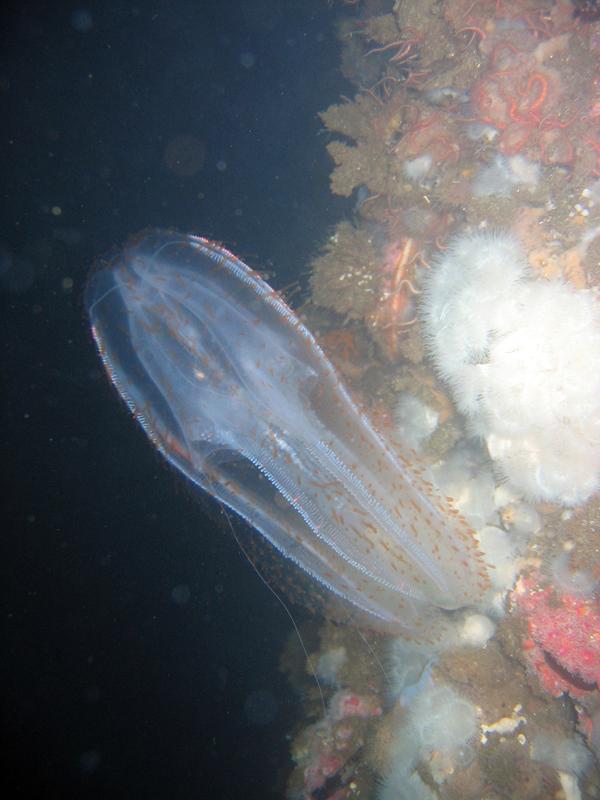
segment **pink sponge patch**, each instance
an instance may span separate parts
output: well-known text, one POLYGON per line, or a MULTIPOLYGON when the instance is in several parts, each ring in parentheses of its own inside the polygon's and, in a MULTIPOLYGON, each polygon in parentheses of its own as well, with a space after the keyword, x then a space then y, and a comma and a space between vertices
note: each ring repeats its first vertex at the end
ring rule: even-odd
POLYGON ((580 698, 597 689, 600 683, 600 604, 597 597, 584 598, 565 593, 558 593, 552 586, 544 586, 537 572, 520 579, 512 595, 513 606, 527 617, 529 638, 525 640, 523 646, 528 660, 546 690, 555 697, 567 691, 572 697, 580 698))
POLYGON ((364 718, 382 715, 382 709, 376 696, 357 694, 348 690, 339 690, 331 699, 329 705, 329 716, 334 721, 338 721, 350 717, 359 717, 364 718))

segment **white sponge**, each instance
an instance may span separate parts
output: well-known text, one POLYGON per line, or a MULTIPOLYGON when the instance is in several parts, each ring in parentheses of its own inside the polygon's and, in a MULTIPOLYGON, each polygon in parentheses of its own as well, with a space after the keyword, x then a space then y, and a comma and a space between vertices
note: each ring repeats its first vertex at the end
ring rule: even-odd
POLYGON ((579 290, 559 281, 534 280, 516 240, 507 234, 477 234, 458 237, 434 267, 425 287, 421 309, 426 341, 438 373, 450 384, 457 407, 468 417, 473 432, 483 437, 500 473, 529 499, 561 502, 567 505, 582 503, 598 488, 600 476, 600 315, 598 303, 589 292, 579 290))

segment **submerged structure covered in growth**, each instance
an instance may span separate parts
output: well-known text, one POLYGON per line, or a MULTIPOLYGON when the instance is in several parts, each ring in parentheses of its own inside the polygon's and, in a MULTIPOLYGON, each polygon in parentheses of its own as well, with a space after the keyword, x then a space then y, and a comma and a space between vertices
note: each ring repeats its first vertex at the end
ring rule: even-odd
POLYGON ((384 631, 334 618, 303 629, 309 656, 291 638, 280 663, 301 695, 306 716, 293 731, 291 751, 295 766, 288 782, 287 798, 393 798, 397 800, 531 800, 600 797, 600 7, 572 0, 443 0, 364 0, 338 3, 341 67, 355 91, 321 113, 332 161, 331 192, 348 198, 351 212, 338 224, 311 265, 311 294, 300 311, 355 401, 381 436, 474 531, 476 550, 465 555, 464 574, 473 576, 474 558, 480 558, 486 587, 459 607, 442 611, 446 623, 434 637, 384 631))

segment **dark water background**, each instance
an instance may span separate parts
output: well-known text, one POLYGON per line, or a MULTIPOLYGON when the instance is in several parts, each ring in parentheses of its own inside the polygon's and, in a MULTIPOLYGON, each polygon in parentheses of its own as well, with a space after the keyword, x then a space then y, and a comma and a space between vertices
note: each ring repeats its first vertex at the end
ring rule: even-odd
POLYGON ((329 163, 317 114, 344 91, 332 23, 334 13, 325 0, 222 2, 160 1, 145 3, 19 3, 0 11, 0 119, 2 158, 0 249, 0 345, 2 349, 2 461, 7 477, 2 516, 3 653, 2 658, 3 780, 11 797, 186 798, 280 797, 288 759, 285 733, 297 702, 276 665, 290 622, 244 560, 212 503, 194 496, 152 451, 101 372, 82 308, 82 288, 93 260, 146 226, 173 226, 219 239, 256 268, 276 271, 272 281, 279 289, 298 277, 343 207, 328 195, 329 163), (173 162, 173 139, 183 136, 183 148, 173 162))

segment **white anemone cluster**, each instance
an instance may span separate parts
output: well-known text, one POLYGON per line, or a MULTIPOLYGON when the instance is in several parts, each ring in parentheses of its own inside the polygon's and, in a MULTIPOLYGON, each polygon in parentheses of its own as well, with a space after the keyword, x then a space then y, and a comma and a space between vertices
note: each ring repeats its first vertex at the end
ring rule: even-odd
POLYGON ((457 237, 432 270, 424 288, 421 311, 428 348, 439 375, 449 384, 458 408, 468 418, 472 432, 483 438, 500 474, 529 499, 561 502, 566 505, 582 503, 597 489, 600 482, 600 313, 598 303, 590 292, 576 289, 564 282, 534 279, 516 239, 505 233, 477 233, 457 237))

